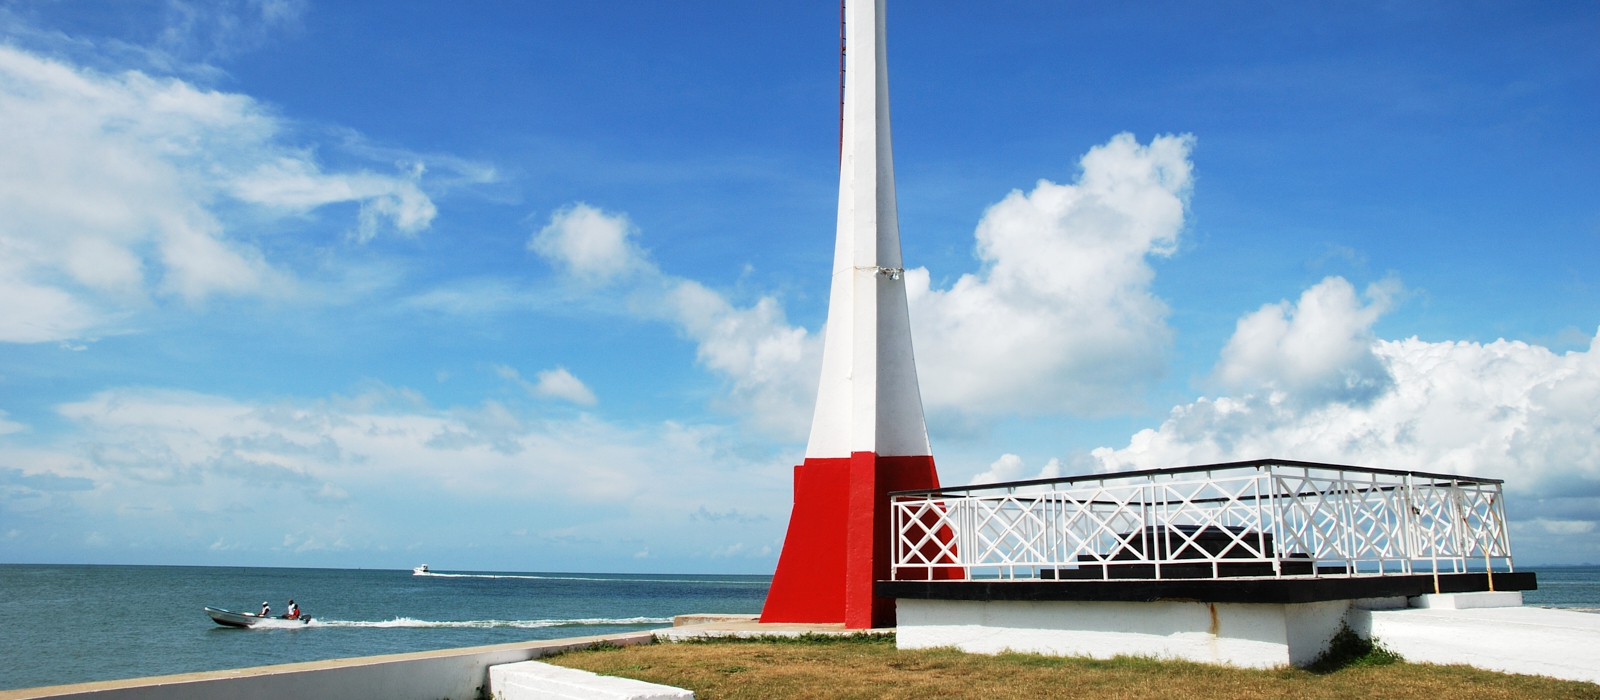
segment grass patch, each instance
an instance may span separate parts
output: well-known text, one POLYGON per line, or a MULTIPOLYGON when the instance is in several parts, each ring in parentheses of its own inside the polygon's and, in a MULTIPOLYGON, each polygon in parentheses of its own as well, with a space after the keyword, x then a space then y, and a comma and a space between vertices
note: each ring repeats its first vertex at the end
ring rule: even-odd
POLYGON ((1384 647, 1379 640, 1362 638, 1346 625, 1341 625, 1341 629, 1330 641, 1328 650, 1306 668, 1309 672, 1317 674, 1326 674, 1353 667, 1366 666, 1385 666, 1403 662, 1400 655, 1384 647))
POLYGON ((1393 657, 1379 663, 1370 648, 1320 672, 1295 669, 1258 671, 1136 657, 1099 660, 1010 653, 993 656, 970 654, 948 649, 898 651, 891 637, 860 635, 837 637, 814 635, 809 637, 723 638, 625 648, 619 651, 570 653, 549 660, 553 664, 691 689, 700 700, 775 698, 915 698, 1080 697, 1108 700, 1155 697, 1200 700, 1247 697, 1282 698, 1497 698, 1600 698, 1600 685, 1501 674, 1464 667, 1410 664, 1393 657))

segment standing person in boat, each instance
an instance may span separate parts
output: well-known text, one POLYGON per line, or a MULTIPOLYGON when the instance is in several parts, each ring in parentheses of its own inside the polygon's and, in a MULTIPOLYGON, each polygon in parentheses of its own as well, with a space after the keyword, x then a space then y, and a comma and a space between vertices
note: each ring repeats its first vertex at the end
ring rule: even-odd
POLYGON ((260 613, 259 613, 258 617, 266 618, 271 616, 271 608, 267 601, 263 601, 260 613))
POLYGON ((301 613, 299 608, 293 599, 289 599, 285 616, 287 619, 296 620, 300 618, 301 613))

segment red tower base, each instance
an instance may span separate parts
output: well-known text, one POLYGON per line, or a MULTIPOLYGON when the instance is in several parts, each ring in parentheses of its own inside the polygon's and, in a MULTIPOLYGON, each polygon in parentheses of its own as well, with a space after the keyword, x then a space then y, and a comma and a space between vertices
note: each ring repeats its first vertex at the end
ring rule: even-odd
POLYGON ((890 532, 892 528, 887 494, 892 491, 939 488, 939 483, 932 456, 879 456, 872 452, 855 452, 848 458, 810 458, 795 468, 793 508, 784 546, 761 616, 761 622, 843 623, 852 630, 895 625, 895 599, 873 596, 873 581, 891 578, 890 532))

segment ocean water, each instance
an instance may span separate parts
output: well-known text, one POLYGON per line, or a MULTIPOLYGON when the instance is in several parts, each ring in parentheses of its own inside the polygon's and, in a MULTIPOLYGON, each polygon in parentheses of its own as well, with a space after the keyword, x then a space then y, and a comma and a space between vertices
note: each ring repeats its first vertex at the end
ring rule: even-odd
MULTIPOLYGON (((758 613, 771 580, 765 576, 623 575, 546 573, 446 572, 453 575, 418 577, 409 571, 195 567, 0 565, 0 689, 16 688, 641 630, 669 625, 672 615, 697 612, 758 613), (264 599, 280 614, 292 596, 314 623, 264 629, 234 629, 217 626, 202 611, 203 605, 253 613, 264 599)), ((1525 594, 1526 604, 1600 612, 1600 567, 1537 569, 1540 589, 1525 594)))
POLYGON ((543 573, 448 572, 454 576, 414 576, 408 571, 200 567, 0 565, 0 689, 7 689, 510 642, 624 632, 669 626, 673 615, 698 612, 759 613, 771 578, 767 576, 623 575, 543 573), (292 596, 313 623, 269 629, 220 628, 202 611, 204 606, 254 613, 265 599, 279 615, 292 596))
POLYGON ((1528 605, 1579 610, 1594 613, 1600 613, 1600 567, 1548 567, 1527 569, 1537 573, 1538 590, 1524 592, 1524 603, 1528 605))

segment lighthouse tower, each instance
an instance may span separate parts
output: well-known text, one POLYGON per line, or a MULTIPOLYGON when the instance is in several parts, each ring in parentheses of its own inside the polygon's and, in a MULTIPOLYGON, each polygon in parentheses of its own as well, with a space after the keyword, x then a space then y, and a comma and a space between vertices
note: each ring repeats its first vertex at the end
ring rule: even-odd
POLYGON ((873 596, 873 581, 890 578, 890 525, 887 492, 939 487, 926 430, 914 360, 898 228, 891 140, 884 23, 886 0, 845 0, 845 70, 836 243, 820 386, 804 463, 795 468, 793 509, 786 539, 761 618, 762 622, 844 622, 849 629, 894 625, 894 601, 873 596))

